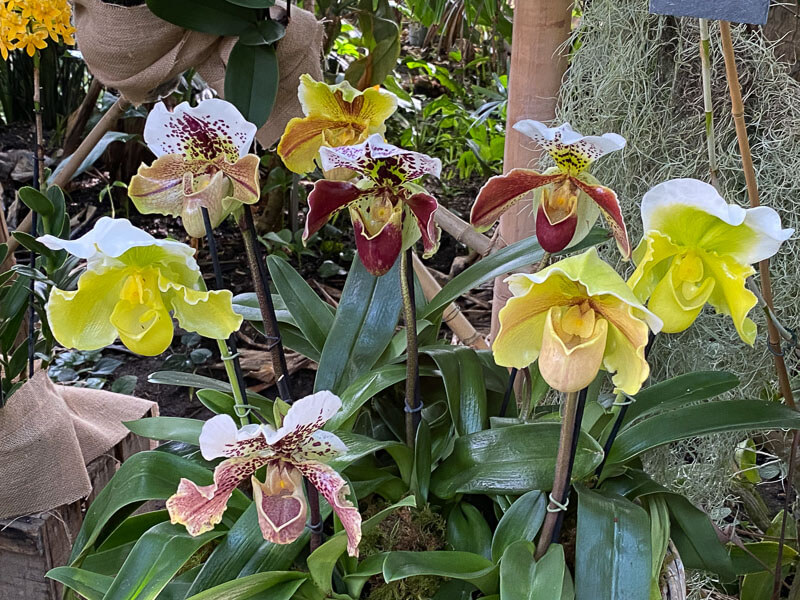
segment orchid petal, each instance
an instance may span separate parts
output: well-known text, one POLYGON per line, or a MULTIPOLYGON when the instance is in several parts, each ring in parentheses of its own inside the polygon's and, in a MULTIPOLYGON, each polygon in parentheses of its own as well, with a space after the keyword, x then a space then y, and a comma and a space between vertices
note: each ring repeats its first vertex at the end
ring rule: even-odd
POLYGON ((350 213, 353 224, 357 252, 362 263, 369 273, 375 276, 382 276, 392 268, 402 250, 404 229, 402 221, 402 205, 391 208, 389 215, 382 224, 376 222, 366 210, 369 199, 350 206, 350 213), (380 227, 374 234, 372 230, 375 225, 380 227))
POLYGON ((484 231, 488 229, 499 219, 501 215, 514 205, 529 192, 548 184, 557 182, 564 178, 562 173, 547 175, 541 174, 533 170, 521 168, 515 168, 504 175, 492 176, 480 190, 470 213, 470 224, 479 231, 484 231))
POLYGON ((304 532, 307 515, 307 503, 303 489, 302 474, 292 466, 284 463, 267 466, 266 480, 263 484, 254 476, 252 477, 253 499, 256 506, 259 524, 264 539, 272 543, 287 544, 296 540, 304 532))
POLYGON ((545 203, 540 203, 537 210, 536 221, 536 237, 541 247, 546 251, 552 253, 559 252, 568 246, 573 238, 575 233, 578 221, 575 210, 570 214, 557 223, 551 223, 545 211, 545 203))
POLYGON ((235 202, 246 204, 252 204, 257 203, 260 195, 259 180, 259 174, 260 158, 254 154, 247 154, 233 164, 223 161, 220 167, 221 170, 230 181, 232 185, 232 190, 226 200, 226 210, 235 202))
POLYGON ((64 347, 86 350, 95 350, 112 344, 117 337, 117 332, 110 319, 119 300, 119 294, 124 282, 125 273, 121 270, 100 275, 87 270, 78 280, 78 289, 74 291, 63 291, 56 288, 52 289, 46 307, 48 322, 56 340, 64 347))
POLYGON ((588 386, 595 378, 602 364, 608 330, 608 322, 601 318, 594 321, 591 333, 584 339, 573 336, 563 330, 561 320, 571 311, 580 309, 576 304, 568 309, 562 306, 550 307, 544 322, 544 329, 538 363, 539 369, 543 378, 552 388, 565 393, 576 392, 588 386), (575 342, 569 339, 575 337, 575 342))
POLYGON ((569 123, 565 123, 556 128, 550 128, 538 121, 527 119, 514 123, 514 129, 533 139, 547 151, 562 171, 574 175, 586 170, 593 161, 608 153, 624 148, 626 142, 623 137, 613 133, 607 133, 600 136, 584 136, 573 130, 569 123))
POLYGON ((686 330, 695 320, 713 292, 715 285, 715 280, 707 276, 699 285, 681 280, 679 275, 682 262, 687 259, 683 257, 674 257, 668 271, 655 287, 648 303, 648 307, 664 321, 663 333, 675 333, 686 330))
POLYGON ((189 236, 202 239, 206 234, 205 225, 202 212, 203 207, 207 209, 210 223, 212 228, 217 227, 229 213, 224 208, 223 201, 230 188, 230 184, 222 172, 216 172, 213 176, 205 175, 194 177, 188 173, 184 176, 182 209, 180 214, 183 227, 189 236))
POLYGON ((214 472, 214 483, 207 486, 200 486, 185 478, 181 479, 176 492, 165 502, 172 524, 184 524, 190 535, 197 536, 211 530, 221 521, 229 499, 236 487, 259 468, 269 462, 270 458, 259 455, 252 455, 241 457, 229 458, 218 465, 214 472))
POLYGON ((247 425, 239 429, 231 416, 226 414, 221 414, 213 417, 204 423, 199 438, 199 443, 201 454, 205 460, 211 460, 222 457, 232 458, 245 456, 251 454, 268 450, 268 446, 261 427, 257 425, 247 425))
POLYGON ((656 185, 644 195, 641 208, 645 233, 656 230, 669 237, 676 245, 691 248, 699 248, 722 255, 729 255, 742 264, 752 264, 768 258, 777 252, 781 244, 793 234, 793 229, 781 229, 780 216, 769 207, 744 208, 726 203, 713 186, 695 179, 676 179, 656 185))
POLYGON ((743 341, 752 346, 756 337, 756 324, 746 316, 758 303, 756 296, 746 287, 746 279, 756 272, 750 265, 741 264, 729 256, 717 256, 710 252, 703 255, 703 263, 708 268, 710 276, 715 280, 715 286, 709 298, 709 302, 717 313, 731 316, 736 330, 743 341))
POLYGON ((191 268, 197 271, 197 265, 193 258, 194 250, 187 245, 174 241, 157 239, 148 233, 134 226, 126 219, 113 219, 109 217, 101 217, 90 231, 75 240, 64 240, 48 234, 37 239, 52 250, 64 250, 80 258, 88 259, 91 267, 92 260, 101 255, 114 258, 120 257, 133 248, 156 246, 176 256, 176 260, 183 260, 191 268))
POLYGON ((305 241, 322 228, 329 219, 340 210, 363 196, 365 192, 351 183, 343 181, 318 180, 308 197, 309 210, 307 215, 303 239, 305 241))
POLYGON ((301 118, 293 118, 288 124, 278 146, 278 152, 288 169, 303 174, 314 170, 321 146, 344 146, 361 143, 371 134, 385 131, 384 121, 397 109, 397 99, 394 94, 379 88, 370 88, 361 93, 345 81, 335 86, 313 80, 309 75, 303 74, 300 79, 298 94, 305 116, 301 118))
POLYGON ((435 221, 434 216, 438 206, 437 199, 426 193, 416 193, 404 201, 412 213, 416 220, 421 233, 424 253, 422 258, 428 258, 434 254, 438 248, 441 235, 441 230, 435 221))
POLYGON ((671 259, 675 256, 682 253, 683 249, 676 245, 666 236, 652 230, 640 242, 633 254, 633 258, 636 265, 636 269, 629 279, 628 284, 639 299, 643 302, 650 297, 659 281, 664 277, 671 263, 671 259))
MULTIPOLYGON (((612 190, 599 184, 596 179, 587 174, 581 174, 581 176, 570 178, 576 185, 598 205, 613 235, 624 260, 629 260, 631 255, 631 248, 627 233, 626 226, 621 211, 616 193, 612 190)), ((581 240, 572 240, 576 243, 581 240)))
POLYGON ((365 142, 355 145, 332 148, 324 147, 320 149, 321 167, 325 171, 341 168, 345 168, 367 176, 374 180, 386 180, 398 183, 415 180, 427 174, 439 177, 441 173, 441 161, 424 154, 410 151, 385 143, 380 134, 373 134, 365 142))
POLYGON ((212 339, 226 339, 240 327, 243 319, 241 315, 234 312, 232 305, 232 293, 228 290, 205 291, 195 290, 175 283, 163 276, 159 276, 159 290, 166 295, 168 304, 182 328, 212 339))
POLYGON ((158 158, 149 166, 142 164, 131 180, 128 190, 128 194, 138 211, 143 214, 158 214, 176 216, 180 214, 184 200, 184 178, 189 170, 181 154, 168 154, 158 158))
POLYGON ((145 141, 150 149, 157 157, 167 154, 182 154, 189 160, 214 160, 223 154, 229 162, 233 163, 246 154, 251 146, 257 129, 255 125, 246 121, 234 105, 221 99, 212 98, 200 102, 197 107, 191 107, 188 102, 182 102, 170 112, 162 101, 155 105, 147 118, 144 131, 145 141))
POLYGON ((323 496, 328 502, 340 520, 348 538, 347 550, 349 555, 353 557, 358 557, 358 548, 361 538, 361 516, 357 508, 347 498, 350 492, 349 487, 343 478, 329 466, 318 462, 311 462, 297 463, 296 467, 323 496))
POLYGON ((266 441, 271 446, 278 447, 283 454, 290 454, 299 449, 308 441, 312 434, 320 429, 341 407, 341 401, 338 396, 327 390, 323 390, 296 401, 292 404, 284 418, 281 426, 275 431, 265 430, 266 441))
POLYGON ((292 454, 292 461, 295 462, 315 461, 326 462, 333 458, 346 452, 348 448, 341 439, 336 435, 330 432, 322 430, 318 430, 302 443, 292 454))

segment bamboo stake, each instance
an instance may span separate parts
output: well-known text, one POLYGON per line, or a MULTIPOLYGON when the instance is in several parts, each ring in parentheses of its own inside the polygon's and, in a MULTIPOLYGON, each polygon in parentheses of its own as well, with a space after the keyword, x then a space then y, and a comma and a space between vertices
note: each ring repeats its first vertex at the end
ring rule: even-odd
POLYGON ((410 246, 401 256, 400 280, 403 303, 404 324, 407 338, 406 358, 407 371, 405 393, 405 429, 407 446, 413 450, 417 431, 421 418, 422 403, 420 391, 419 370, 419 358, 417 334, 417 324, 414 291, 414 272, 411 264, 414 253, 410 246))
MULTIPOLYGON (((573 1, 569 0, 527 0, 515 4, 513 24, 513 36, 510 71, 505 148, 504 171, 538 162, 541 153, 540 149, 532 150, 525 137, 512 128, 513 124, 525 117, 547 122, 555 117, 555 109, 562 78, 566 72, 567 62, 565 43, 571 31, 573 1)), ((531 236, 535 230, 535 217, 528 202, 523 201, 503 215, 500 220, 499 230, 501 238, 509 244, 531 236)), ((502 276, 495 280, 494 288, 491 339, 495 337, 499 327, 498 313, 511 295, 502 276)))
POLYGON ((459 242, 464 244, 477 252, 482 256, 487 255, 491 250, 500 249, 504 244, 496 246, 490 238, 477 232, 472 226, 444 207, 440 205, 434 214, 434 218, 437 224, 459 242))
MULTIPOLYGON (((112 105, 83 141, 64 167, 53 180, 52 185, 63 187, 71 178, 81 164, 103 136, 109 131, 131 104, 127 101, 121 98, 112 105)), ((31 233, 32 215, 30 211, 15 230, 20 232, 31 233)), ((13 253, 18 248, 19 244, 13 236, 8 243, 9 253, 13 253)))
POLYGON ((711 80, 710 39, 708 23, 708 19, 699 19, 700 39, 700 51, 702 71, 703 94, 705 118, 705 128, 707 143, 709 162, 709 169, 711 184, 720 192, 718 177, 718 167, 715 149, 715 139, 713 109, 711 90, 711 80))
MULTIPOLYGON (((462 313, 455 303, 451 303, 444 309, 442 320, 463 344, 482 350, 490 349, 482 335, 476 330, 462 313)), ((442 288, 418 256, 413 254, 413 266, 423 292, 427 300, 431 300, 442 288)))
MULTIPOLYGON (((741 154, 750 206, 755 207, 760 205, 757 183, 744 118, 744 110, 729 22, 721 20, 720 27, 727 79, 732 106, 731 110, 736 130, 737 138, 741 154)), ((795 403, 780 343, 780 334, 772 319, 767 318, 768 342, 772 354, 781 392, 787 405, 795 409, 795 403)), ((782 581, 782 558, 790 493, 786 492, 780 538, 778 547, 772 596, 773 600, 779 599, 782 581)), ((773 299, 769 269, 769 259, 759 262, 759 272, 762 294, 768 310, 774 312, 773 299)), ((794 467, 800 441, 800 431, 794 430, 789 460, 788 482, 794 467)))

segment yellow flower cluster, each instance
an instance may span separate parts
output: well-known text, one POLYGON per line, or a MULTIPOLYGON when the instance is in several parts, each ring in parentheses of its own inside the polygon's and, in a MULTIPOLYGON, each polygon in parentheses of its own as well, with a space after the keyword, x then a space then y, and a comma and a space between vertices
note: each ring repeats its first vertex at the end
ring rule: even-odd
POLYGON ((0 0, 0 54, 4 60, 8 60, 9 52, 18 49, 24 49, 32 57, 38 49, 46 48, 48 37, 57 43, 60 39, 68 45, 74 44, 74 28, 71 23, 71 8, 68 0, 0 0))

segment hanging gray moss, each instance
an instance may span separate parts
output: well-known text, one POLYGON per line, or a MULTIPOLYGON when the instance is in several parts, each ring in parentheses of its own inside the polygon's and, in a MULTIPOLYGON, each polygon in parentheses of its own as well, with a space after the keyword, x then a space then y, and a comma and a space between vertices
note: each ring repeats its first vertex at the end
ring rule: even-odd
MULTIPOLYGON (((599 161, 592 173, 619 195, 633 245, 640 241, 642 233, 639 207, 643 194, 653 185, 672 178, 691 177, 709 181, 702 92, 698 20, 648 15, 648 0, 591 0, 573 40, 574 49, 561 93, 558 122, 567 120, 582 134, 620 133, 629 141, 626 148, 599 161)), ((800 231, 800 84, 791 78, 759 30, 735 26, 733 36, 745 104, 745 114, 762 203, 779 211, 784 226, 800 231)), ((679 335, 660 335, 652 355, 653 376, 658 380, 697 370, 727 370, 738 374, 742 382, 737 397, 759 397, 778 389, 771 357, 766 347, 766 323, 758 307, 750 314, 760 331, 754 348, 746 345, 738 337, 730 320, 707 309, 689 330, 679 335)), ((658 478, 718 515, 728 497, 734 446, 744 436, 734 434, 689 441, 647 457, 647 468, 658 478)), ((747 206, 747 195, 732 118, 717 27, 711 23, 712 87, 720 183, 727 201, 747 206)), ((800 244, 795 236, 771 262, 776 311, 783 323, 792 328, 800 325, 800 244)), ((604 256, 628 276, 633 266, 621 264, 615 248, 609 247, 604 256)))

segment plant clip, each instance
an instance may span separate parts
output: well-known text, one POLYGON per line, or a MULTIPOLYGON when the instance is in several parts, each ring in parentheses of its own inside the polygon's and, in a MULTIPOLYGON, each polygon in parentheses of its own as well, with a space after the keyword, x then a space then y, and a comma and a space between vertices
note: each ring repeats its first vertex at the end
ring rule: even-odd
POLYGON ((420 401, 416 407, 412 408, 407 404, 404 404, 404 408, 405 412, 411 414, 420 413, 424 407, 424 403, 420 401))
POLYGON ((568 510, 567 509, 569 504, 569 498, 568 495, 564 503, 557 501, 553 496, 552 491, 549 495, 549 503, 546 509, 547 512, 554 513, 568 510))
POLYGON ((240 357, 240 352, 236 352, 228 356, 223 356, 222 355, 221 360, 226 361, 233 361, 240 357))
POLYGON ((628 400, 622 401, 615 400, 611 406, 627 406, 633 404, 637 400, 632 396, 624 392, 619 392, 628 400))
POLYGON ((313 524, 309 523, 307 526, 310 531, 315 534, 321 534, 323 530, 323 525, 322 521, 318 521, 318 522, 313 524))
POLYGON ((772 343, 768 341, 767 344, 767 348, 771 354, 777 357, 785 357, 785 351, 781 347, 779 341, 776 345, 778 350, 776 350, 772 343))
POLYGON ((267 351, 270 351, 279 345, 282 341, 280 336, 264 336, 269 343, 267 345, 267 351))

